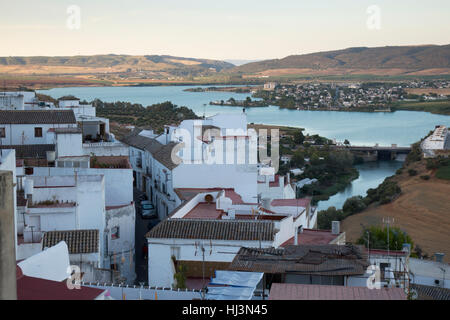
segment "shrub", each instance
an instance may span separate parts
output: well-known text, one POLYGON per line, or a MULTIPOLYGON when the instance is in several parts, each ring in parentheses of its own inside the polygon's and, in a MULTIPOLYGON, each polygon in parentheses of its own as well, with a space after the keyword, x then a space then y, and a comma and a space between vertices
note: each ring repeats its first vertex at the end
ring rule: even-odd
MULTIPOLYGON (((367 248, 367 243, 370 242, 370 249, 387 249, 388 245, 387 240, 387 227, 373 226, 364 229, 362 233, 360 238, 357 240, 357 244, 365 245, 367 248), (367 242, 369 233, 370 241, 367 242)), ((403 244, 407 243, 411 244, 411 248, 414 248, 414 244, 411 238, 408 234, 397 227, 389 227, 389 250, 402 250, 403 244)))
POLYGON ((382 205, 391 202, 397 195, 401 193, 401 189, 396 182, 392 180, 387 178, 387 179, 375 189, 371 188, 372 189, 367 190, 367 195, 364 202, 367 206, 372 203, 379 201, 382 205))
POLYGON ((413 169, 409 169, 408 172, 409 175, 412 176, 416 176, 417 175, 417 171, 413 169))
POLYGON ((356 213, 358 213, 364 210, 367 206, 363 200, 364 199, 360 196, 355 196, 346 200, 343 206, 343 210, 346 215, 352 215, 356 213))
POLYGON ((323 210, 318 213, 317 221, 318 227, 318 229, 322 229, 327 230, 331 229, 332 220, 333 221, 340 221, 344 219, 346 217, 342 210, 338 210, 334 207, 330 207, 326 210, 323 210))
POLYGON ((419 177, 424 180, 429 180, 430 178, 430 176, 428 175, 423 175, 419 177))

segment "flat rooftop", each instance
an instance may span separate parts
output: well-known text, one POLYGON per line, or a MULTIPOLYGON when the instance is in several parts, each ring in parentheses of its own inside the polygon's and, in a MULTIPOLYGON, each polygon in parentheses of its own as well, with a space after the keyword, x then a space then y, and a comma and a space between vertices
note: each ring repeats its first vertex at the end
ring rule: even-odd
POLYGON ((221 219, 222 216, 226 214, 223 210, 217 210, 216 207, 216 203, 211 203, 201 202, 196 205, 192 210, 183 217, 185 219, 221 219))
MULTIPOLYGON (((333 233, 329 230, 303 229, 303 232, 298 234, 298 245, 306 244, 323 245, 329 244, 340 235, 331 234, 333 233)), ((294 245, 294 236, 281 245, 281 247, 285 247, 289 245, 294 245)))
POLYGON ((244 202, 239 194, 235 192, 236 191, 232 188, 221 188, 217 187, 219 188, 176 188, 175 191, 181 200, 189 200, 195 196, 200 193, 216 192, 220 191, 225 190, 225 195, 226 197, 231 199, 233 204, 244 204, 244 202))

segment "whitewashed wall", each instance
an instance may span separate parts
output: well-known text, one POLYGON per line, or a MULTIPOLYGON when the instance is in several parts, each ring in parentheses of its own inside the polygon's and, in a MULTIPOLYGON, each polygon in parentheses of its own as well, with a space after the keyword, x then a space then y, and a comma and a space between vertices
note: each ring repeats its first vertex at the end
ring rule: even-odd
POLYGON ((41 167, 36 167, 34 170, 33 176, 75 175, 75 171, 79 175, 105 175, 105 188, 106 206, 113 206, 129 204, 133 201, 133 176, 132 169, 113 169, 91 168, 73 168, 41 167))
MULTIPOLYGON (((174 267, 173 267, 171 247, 178 247, 180 253, 176 260, 203 261, 202 252, 199 246, 195 246, 196 240, 188 239, 148 239, 148 268, 149 272, 148 279, 150 286, 171 287, 174 282, 174 267)), ((226 262, 231 262, 241 247, 260 247, 259 241, 244 241, 208 240, 197 240, 197 242, 202 243, 205 249, 205 261, 226 262)), ((261 248, 267 248, 272 246, 272 242, 266 241, 261 241, 261 248)))
POLYGON ((82 137, 81 133, 79 134, 56 134, 56 145, 57 157, 78 156, 82 156, 83 154, 82 141, 82 137))
POLYGON ((173 170, 174 174, 173 187, 176 188, 234 188, 237 193, 241 195, 244 202, 254 203, 257 202, 257 174, 256 165, 221 165, 215 164, 211 165, 191 164, 182 164, 173 170))
POLYGON ((47 131, 52 128, 61 128, 76 127, 76 124, 11 124, 0 125, 0 129, 1 127, 5 128, 6 133, 5 138, 0 139, 3 145, 11 145, 34 144, 47 144, 48 139, 47 136, 47 131), (42 137, 35 137, 35 128, 42 128, 42 137))
POLYGON ((136 277, 135 270, 135 215, 136 213, 134 204, 120 208, 112 209, 106 211, 106 226, 108 242, 107 246, 108 252, 106 258, 107 262, 105 266, 114 262, 110 255, 114 254, 119 265, 120 276, 127 279, 127 283, 133 283, 136 277), (115 227, 119 227, 119 239, 111 239, 111 230, 115 227), (123 256, 125 260, 122 262, 121 260, 123 256))

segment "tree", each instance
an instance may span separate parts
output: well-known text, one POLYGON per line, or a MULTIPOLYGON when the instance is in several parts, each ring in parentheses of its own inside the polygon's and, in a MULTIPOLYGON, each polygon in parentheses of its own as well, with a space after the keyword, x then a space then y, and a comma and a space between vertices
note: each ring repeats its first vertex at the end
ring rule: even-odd
MULTIPOLYGON (((367 247, 368 241, 370 244, 370 249, 381 249, 386 250, 388 247, 388 234, 387 227, 376 226, 372 226, 368 228, 364 228, 361 237, 357 240, 357 244, 365 245, 367 247)), ((408 234, 397 227, 389 227, 389 250, 402 250, 403 244, 407 243, 411 245, 411 248, 414 248, 414 244, 411 238, 408 234)))
POLYGON ((346 146, 350 145, 350 144, 349 140, 345 139, 344 143, 346 146))
POLYGON ((294 142, 297 144, 301 144, 299 145, 303 144, 304 140, 305 140, 305 136, 303 134, 303 130, 297 130, 294 134, 294 142))
POLYGON ((334 207, 330 207, 326 210, 323 210, 318 213, 317 221, 318 227, 318 229, 328 230, 331 229, 332 225, 332 221, 340 221, 344 219, 345 215, 342 210, 338 210, 334 207))
POLYGON ((305 164, 304 155, 300 150, 299 150, 295 152, 291 160, 291 166, 296 166, 300 167, 304 165, 305 164))
POLYGON ((352 215, 358 213, 362 211, 366 208, 366 204, 364 202, 363 197, 359 196, 355 196, 346 200, 343 207, 343 211, 348 215, 352 215))

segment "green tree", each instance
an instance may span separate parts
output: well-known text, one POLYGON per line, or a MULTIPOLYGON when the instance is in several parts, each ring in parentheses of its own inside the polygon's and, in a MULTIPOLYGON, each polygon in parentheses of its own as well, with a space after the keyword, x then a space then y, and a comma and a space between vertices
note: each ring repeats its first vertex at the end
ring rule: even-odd
MULTIPOLYGON (((361 237, 357 240, 357 244, 365 245, 367 248, 367 243, 370 243, 370 249, 381 249, 386 250, 388 247, 388 232, 387 227, 376 226, 372 226, 368 228, 364 228, 361 237)), ((402 250, 403 244, 406 243, 410 244, 412 249, 414 248, 414 244, 411 238, 408 234, 397 227, 389 227, 389 250, 402 250)))
POLYGON ((300 145, 304 143, 305 137, 303 133, 303 130, 297 130, 296 132, 295 130, 294 137, 293 136, 294 140, 294 141, 296 144, 300 144, 300 145))
POLYGON ((342 210, 338 210, 334 207, 330 207, 326 210, 319 211, 317 219, 318 229, 329 230, 331 229, 332 225, 332 221, 340 221, 344 219, 346 217, 342 210))
POLYGON ((346 215, 352 215, 358 213, 362 211, 366 208, 366 204, 364 202, 363 197, 359 196, 355 196, 346 200, 343 206, 343 211, 344 211, 346 215))

